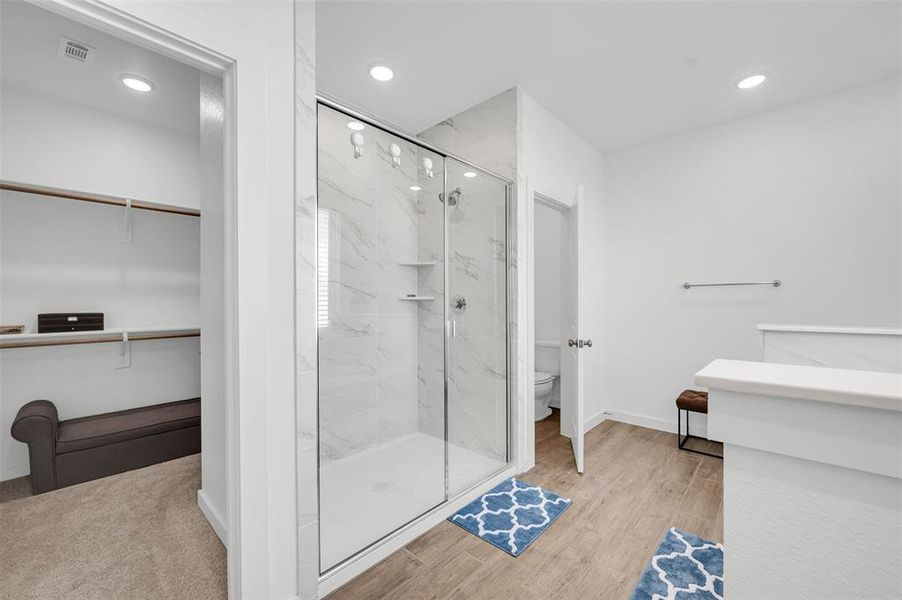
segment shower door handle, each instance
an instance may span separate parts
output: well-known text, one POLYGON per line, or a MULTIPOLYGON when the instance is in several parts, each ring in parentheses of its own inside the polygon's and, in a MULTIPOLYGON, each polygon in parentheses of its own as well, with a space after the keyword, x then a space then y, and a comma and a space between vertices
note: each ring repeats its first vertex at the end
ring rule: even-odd
POLYGON ((456 321, 452 320, 448 320, 448 336, 451 337, 456 337, 456 321))

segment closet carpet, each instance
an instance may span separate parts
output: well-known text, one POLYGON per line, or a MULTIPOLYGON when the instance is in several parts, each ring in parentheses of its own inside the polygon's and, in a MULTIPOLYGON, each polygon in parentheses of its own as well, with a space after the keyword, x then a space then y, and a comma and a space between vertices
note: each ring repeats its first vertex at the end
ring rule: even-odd
POLYGON ((226 551, 198 509, 196 493, 200 485, 200 454, 35 496, 23 496, 25 478, 0 485, 0 598, 22 600, 145 600, 184 599, 201 600, 226 598, 226 551))

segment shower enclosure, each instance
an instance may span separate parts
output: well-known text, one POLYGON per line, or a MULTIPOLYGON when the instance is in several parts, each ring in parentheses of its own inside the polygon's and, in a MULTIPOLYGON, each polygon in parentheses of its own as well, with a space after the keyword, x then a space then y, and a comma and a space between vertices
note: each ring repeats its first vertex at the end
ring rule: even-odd
POLYGON ((508 222, 509 182, 336 106, 318 105, 318 203, 317 212, 320 570, 324 573, 427 512, 505 468, 509 461, 508 322, 508 222))

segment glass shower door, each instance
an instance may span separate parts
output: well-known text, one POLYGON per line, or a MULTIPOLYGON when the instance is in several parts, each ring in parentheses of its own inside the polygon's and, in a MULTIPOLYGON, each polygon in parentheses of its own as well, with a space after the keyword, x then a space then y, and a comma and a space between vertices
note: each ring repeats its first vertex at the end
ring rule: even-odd
POLYGON ((483 480, 506 465, 508 456, 507 225, 508 185, 492 176, 448 157, 446 161, 446 183, 445 200, 448 272, 447 403, 447 448, 448 494, 453 495, 483 480))
POLYGON ((370 124, 364 124, 343 113, 320 104, 318 131, 318 312, 320 507, 320 569, 324 572, 446 500, 445 472, 444 353, 444 219, 440 196, 444 185, 444 158, 370 124))

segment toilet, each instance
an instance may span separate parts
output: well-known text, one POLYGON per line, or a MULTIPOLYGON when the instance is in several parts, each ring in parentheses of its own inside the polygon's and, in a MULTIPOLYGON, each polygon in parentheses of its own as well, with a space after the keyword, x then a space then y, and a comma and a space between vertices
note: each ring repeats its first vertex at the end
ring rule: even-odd
POLYGON ((536 371, 534 383, 535 385, 535 421, 539 421, 548 417, 552 412, 549 405, 556 376, 545 372, 536 371))

